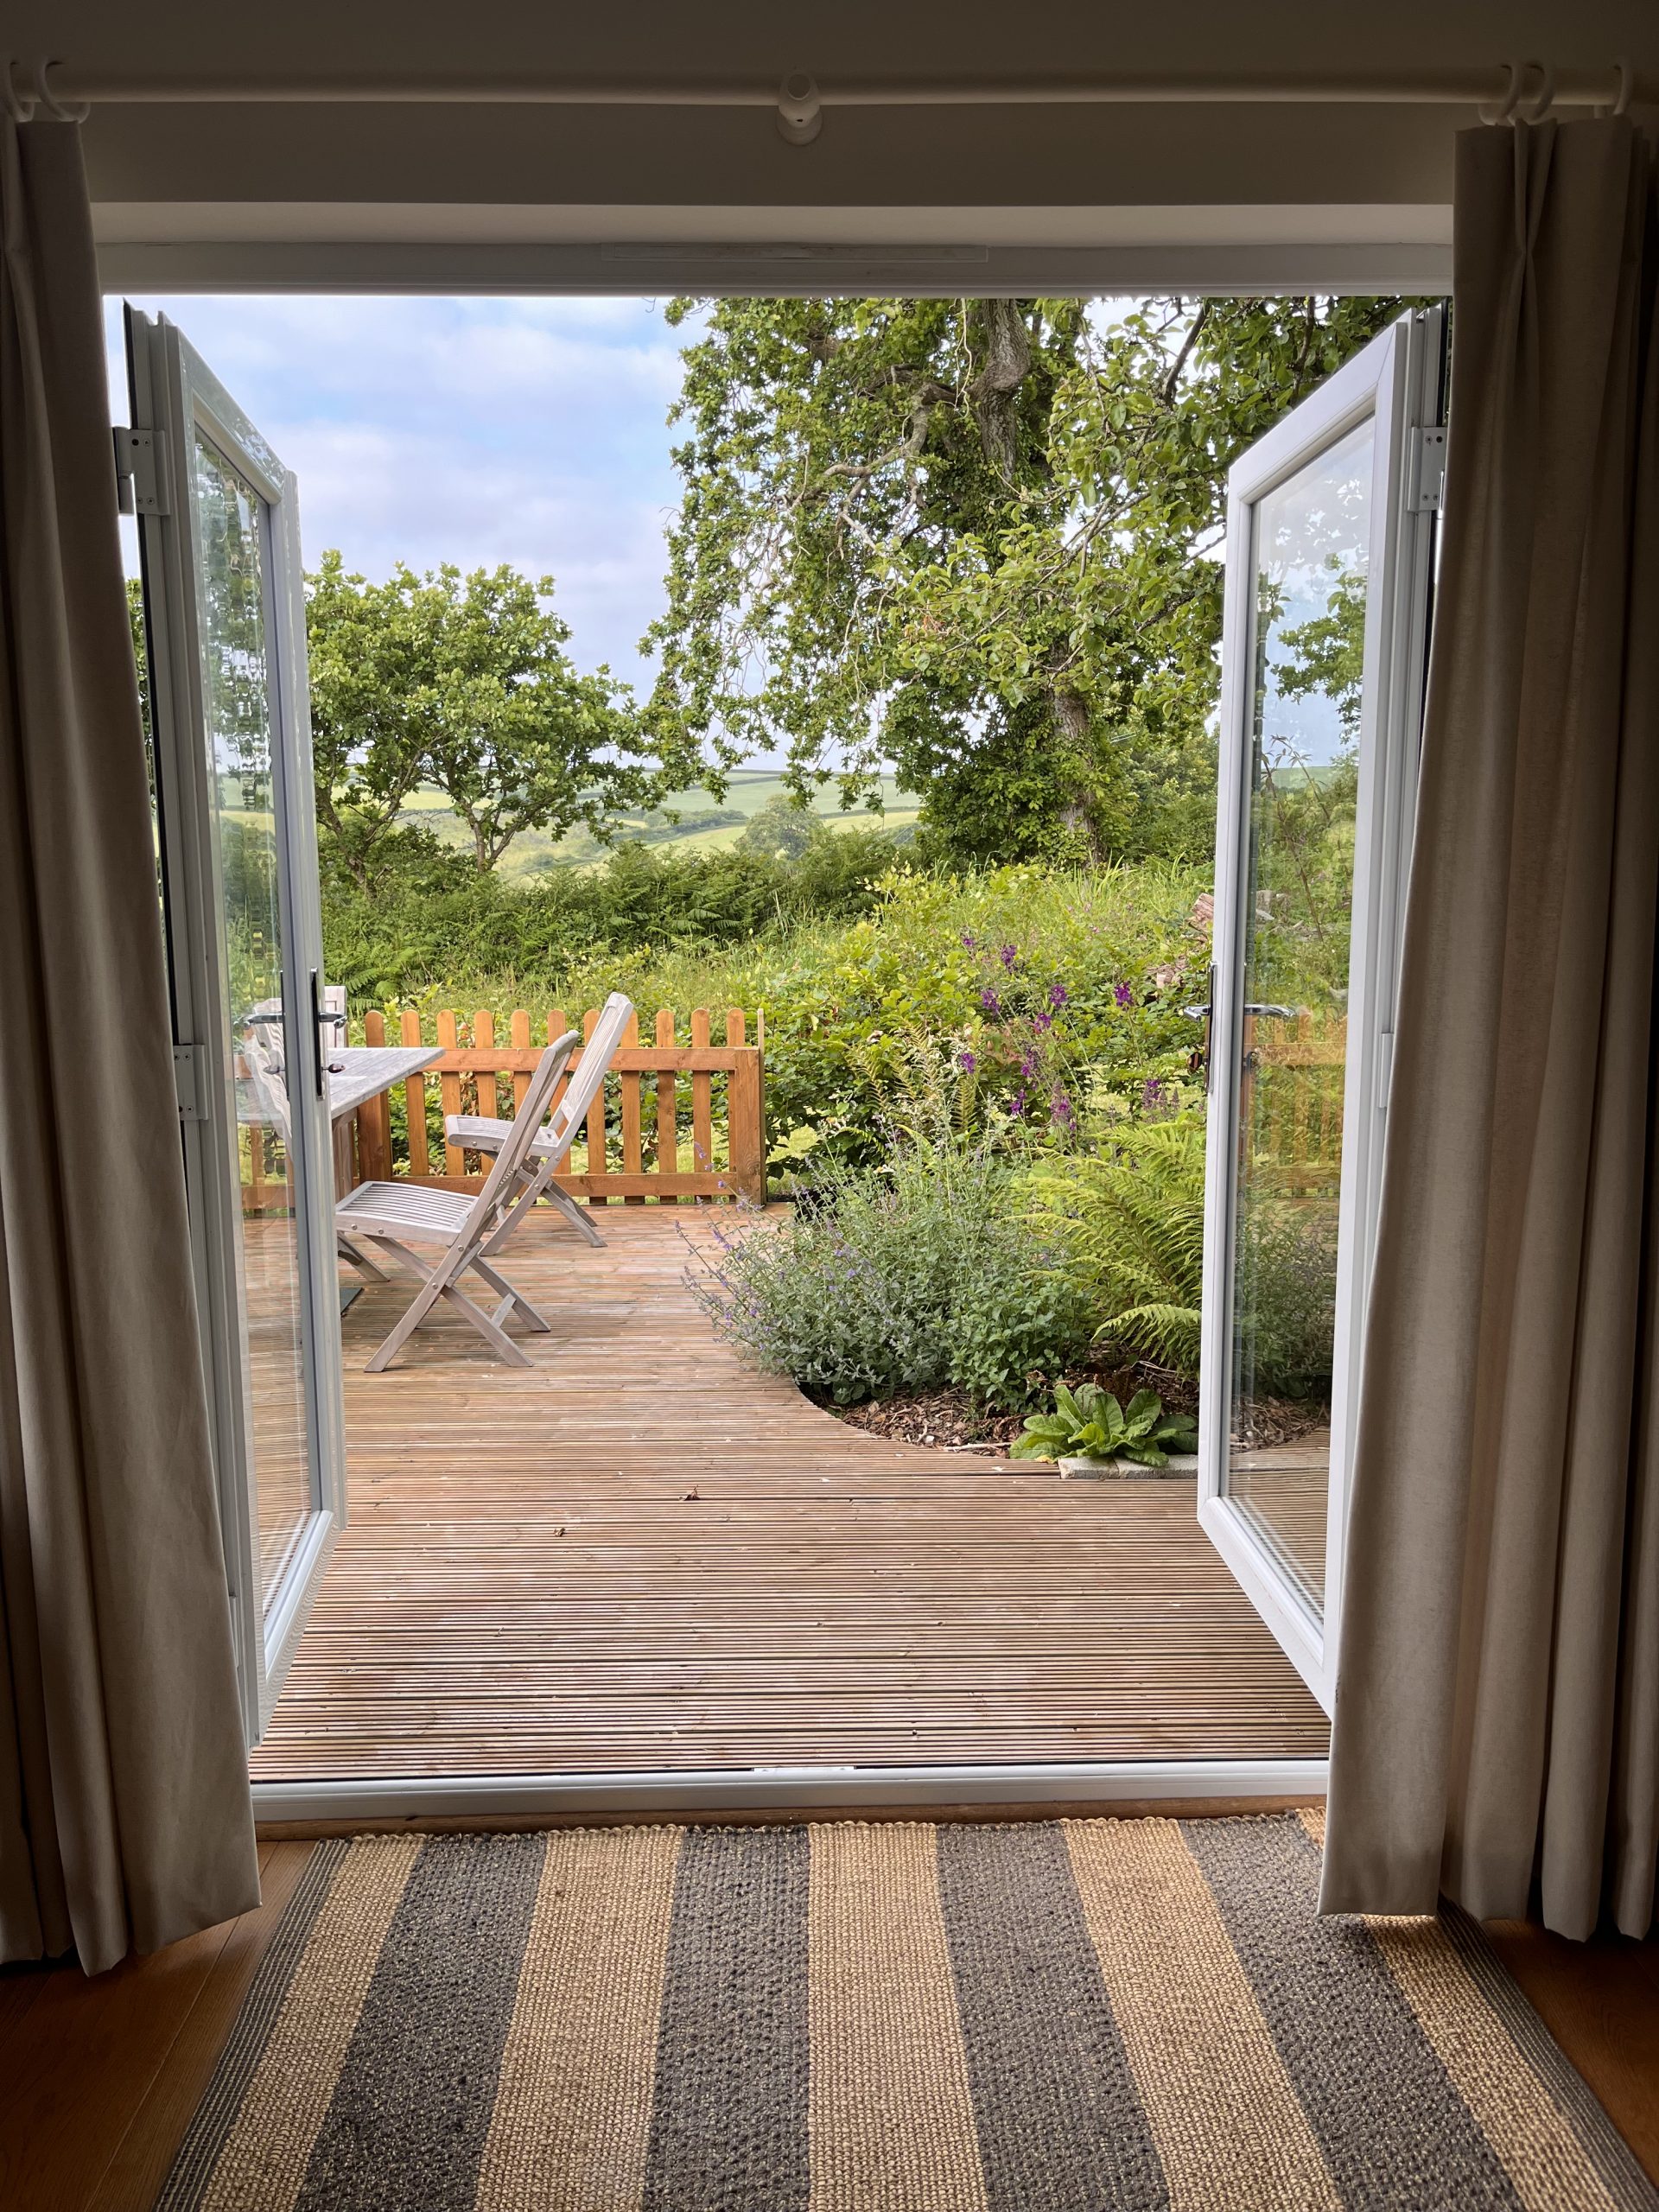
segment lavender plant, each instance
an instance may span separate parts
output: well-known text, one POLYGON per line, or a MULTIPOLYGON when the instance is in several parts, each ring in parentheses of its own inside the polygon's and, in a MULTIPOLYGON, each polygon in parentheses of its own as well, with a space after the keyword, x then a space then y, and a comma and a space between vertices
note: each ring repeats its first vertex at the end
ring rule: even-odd
POLYGON ((1087 1344, 1089 1308, 1068 1274, 1036 1248, 1013 1205, 1009 1178, 987 1143, 914 1135, 893 1141, 887 1165, 877 1170, 836 1170, 786 1222, 756 1219, 718 1232, 715 1254, 690 1270, 691 1287, 717 1328, 765 1370, 787 1375, 816 1400, 839 1406, 957 1383, 985 1404, 1020 1410, 1087 1344))

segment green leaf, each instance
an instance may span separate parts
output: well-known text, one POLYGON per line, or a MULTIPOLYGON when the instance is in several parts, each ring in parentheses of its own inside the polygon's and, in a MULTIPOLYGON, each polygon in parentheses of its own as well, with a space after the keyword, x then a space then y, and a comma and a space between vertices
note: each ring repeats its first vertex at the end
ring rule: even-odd
POLYGON ((1017 1459, 1034 1459, 1053 1461, 1060 1456, 1060 1450, 1055 1440, 1033 1434, 1029 1430, 1016 1439, 1012 1447, 1011 1456, 1017 1459))
POLYGON ((1058 1414, 1072 1423, 1075 1427, 1080 1428, 1087 1422, 1089 1414, 1065 1382, 1061 1382, 1056 1386, 1055 1399, 1058 1414))
POLYGON ((1153 1428, 1162 1411, 1161 1399, 1151 1389, 1142 1389, 1134 1395, 1127 1409, 1127 1420, 1131 1427, 1139 1428, 1144 1433, 1153 1428))

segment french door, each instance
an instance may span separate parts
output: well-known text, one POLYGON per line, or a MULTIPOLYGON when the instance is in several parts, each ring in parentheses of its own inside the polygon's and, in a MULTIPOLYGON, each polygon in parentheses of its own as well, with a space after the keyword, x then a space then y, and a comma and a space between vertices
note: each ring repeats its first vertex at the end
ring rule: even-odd
POLYGON ((132 428, 118 434, 140 533, 158 833, 188 1186, 226 1556, 247 1736, 257 1740, 344 1508, 343 1430, 331 1148, 320 1028, 321 956, 298 517, 294 479, 175 327, 127 308, 125 325, 132 428))
POLYGON ((1230 475, 1211 1031, 1198 1508, 1201 1522, 1264 1620, 1327 1712, 1332 1704, 1360 1348, 1379 1193, 1397 981, 1400 924, 1414 809, 1441 454, 1442 310, 1408 316, 1375 340, 1239 460, 1230 475))

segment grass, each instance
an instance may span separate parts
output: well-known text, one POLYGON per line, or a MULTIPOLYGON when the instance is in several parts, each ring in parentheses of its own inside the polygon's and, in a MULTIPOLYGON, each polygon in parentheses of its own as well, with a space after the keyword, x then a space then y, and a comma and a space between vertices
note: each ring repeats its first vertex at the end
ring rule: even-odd
MULTIPOLYGON (((718 801, 701 788, 675 797, 671 810, 682 817, 677 826, 665 822, 660 813, 624 817, 618 842, 671 842, 675 853, 708 854, 735 846, 750 821, 770 799, 788 795, 782 774, 764 770, 737 770, 731 774, 726 797, 718 801), (706 829, 696 826, 703 815, 711 817, 706 829)), ((505 880, 527 879, 558 865, 602 866, 606 851, 583 830, 556 840, 540 831, 525 831, 515 839, 498 867, 505 880)), ((915 825, 919 804, 890 777, 883 779, 881 812, 841 809, 833 785, 820 792, 812 811, 836 829, 877 824, 893 830, 915 825)), ((403 819, 428 829, 445 844, 469 848, 470 835, 440 789, 423 786, 412 794, 403 810, 403 819)))

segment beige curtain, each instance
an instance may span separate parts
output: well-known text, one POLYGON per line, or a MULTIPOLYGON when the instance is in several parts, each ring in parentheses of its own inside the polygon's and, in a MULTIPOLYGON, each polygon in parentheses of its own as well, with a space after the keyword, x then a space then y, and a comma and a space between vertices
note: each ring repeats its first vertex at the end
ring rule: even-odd
POLYGON ((1365 1357, 1348 1554, 1323 1905, 1330 1911, 1428 1912, 1441 1891, 1480 1916, 1541 1912, 1551 1929, 1583 1937, 1607 1909, 1630 1936, 1653 1918, 1659 1765, 1659 1119, 1656 1116, 1656 922, 1659 916, 1659 386, 1653 150, 1626 119, 1474 130, 1459 143, 1449 478, 1379 1243, 1365 1357))
POLYGON ((77 126, 0 118, 0 1961, 76 1951, 90 1973, 242 1910, 257 1901, 257 1874, 197 1341, 144 758, 121 569, 100 307, 77 126))

